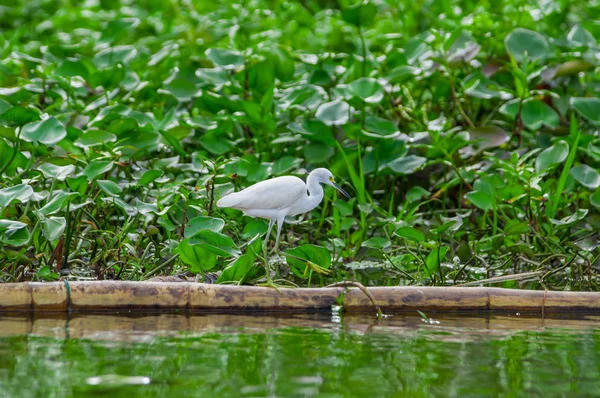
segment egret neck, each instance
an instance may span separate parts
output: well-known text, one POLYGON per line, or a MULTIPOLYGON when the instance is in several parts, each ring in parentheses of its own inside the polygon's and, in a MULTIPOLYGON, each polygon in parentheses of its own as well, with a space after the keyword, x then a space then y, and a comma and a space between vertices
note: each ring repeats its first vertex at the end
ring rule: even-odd
POLYGON ((311 172, 307 178, 306 184, 308 190, 308 194, 305 200, 299 201, 294 206, 291 210, 289 215, 295 215, 308 212, 312 210, 319 205, 322 200, 324 195, 324 191, 322 186, 319 181, 318 177, 311 172))

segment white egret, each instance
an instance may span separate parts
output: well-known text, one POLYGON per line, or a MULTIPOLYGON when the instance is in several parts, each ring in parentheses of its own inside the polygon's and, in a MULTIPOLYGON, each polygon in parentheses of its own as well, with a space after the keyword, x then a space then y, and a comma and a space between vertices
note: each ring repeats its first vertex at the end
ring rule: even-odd
POLYGON ((229 194, 217 201, 217 208, 233 208, 243 211, 245 215, 253 217, 266 218, 269 222, 266 241, 268 241, 273 225, 277 222, 277 236, 274 250, 277 250, 282 227, 286 217, 308 212, 315 208, 322 201, 324 194, 321 184, 333 186, 349 199, 350 197, 340 186, 335 183, 332 173, 327 169, 323 168, 317 168, 308 175, 306 183, 300 178, 293 176, 286 176, 278 177, 257 183, 241 191, 229 194))

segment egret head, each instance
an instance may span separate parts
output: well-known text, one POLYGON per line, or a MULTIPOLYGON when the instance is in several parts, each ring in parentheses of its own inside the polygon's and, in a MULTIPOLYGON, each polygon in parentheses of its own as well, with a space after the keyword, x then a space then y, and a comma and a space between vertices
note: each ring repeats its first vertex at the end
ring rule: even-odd
POLYGON ((319 183, 328 185, 332 186, 341 192, 345 196, 350 200, 350 195, 345 191, 337 184, 335 182, 334 178, 332 174, 328 169, 324 168, 318 168, 309 173, 316 178, 319 183))

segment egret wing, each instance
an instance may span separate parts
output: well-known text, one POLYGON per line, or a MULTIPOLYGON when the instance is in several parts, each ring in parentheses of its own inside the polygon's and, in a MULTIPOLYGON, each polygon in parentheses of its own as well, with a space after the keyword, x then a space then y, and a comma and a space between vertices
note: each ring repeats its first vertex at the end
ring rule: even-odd
POLYGON ((229 207, 241 210, 271 210, 281 209, 289 207, 304 195, 306 195, 307 189, 306 184, 299 178, 291 176, 283 176, 260 182, 249 187, 239 192, 228 195, 218 201, 217 206, 222 207, 229 207))

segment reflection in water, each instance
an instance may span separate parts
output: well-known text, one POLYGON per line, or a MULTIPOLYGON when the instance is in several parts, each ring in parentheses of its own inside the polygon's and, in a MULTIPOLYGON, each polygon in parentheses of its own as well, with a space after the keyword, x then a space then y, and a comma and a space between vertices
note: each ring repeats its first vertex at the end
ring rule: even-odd
POLYGON ((63 317, 18 317, 0 316, 0 397, 53 396, 75 396, 95 393, 113 396, 270 396, 293 397, 321 396, 334 397, 359 396, 487 396, 510 395, 557 396, 590 395, 600 391, 600 318, 592 316, 578 319, 538 319, 508 314, 484 317, 427 315, 437 320, 440 324, 425 323, 420 317, 401 315, 379 320, 369 316, 344 316, 336 318, 321 314, 270 317, 239 315, 184 315, 170 314, 137 316, 85 315, 74 314, 69 320, 63 317))

